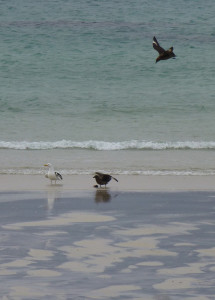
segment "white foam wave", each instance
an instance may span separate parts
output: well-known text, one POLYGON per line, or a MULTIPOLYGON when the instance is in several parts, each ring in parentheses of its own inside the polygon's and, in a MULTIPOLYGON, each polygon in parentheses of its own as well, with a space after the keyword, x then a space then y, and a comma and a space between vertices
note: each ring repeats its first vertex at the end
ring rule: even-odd
MULTIPOLYGON (((113 175, 133 175, 158 176, 208 176, 215 175, 215 170, 210 169, 200 170, 178 170, 174 169, 176 170, 99 170, 102 172, 106 173, 110 173, 113 175)), ((6 169, 0 169, 0 174, 13 175, 39 175, 43 176, 45 175, 45 171, 41 169, 33 168, 10 168, 6 169)), ((63 176, 70 175, 87 175, 92 176, 95 172, 95 170, 81 170, 69 169, 71 170, 65 169, 66 170, 62 169, 63 170, 58 170, 63 176)))
POLYGON ((202 141, 189 141, 167 142, 158 142, 139 140, 134 140, 117 142, 97 141, 93 140, 85 141, 78 141, 63 140, 59 141, 51 142, 47 141, 32 142, 24 141, 0 141, 0 149, 28 150, 38 150, 61 149, 83 149, 104 151, 125 150, 180 150, 191 149, 195 150, 204 149, 215 149, 215 141, 209 141, 208 142, 202 141))

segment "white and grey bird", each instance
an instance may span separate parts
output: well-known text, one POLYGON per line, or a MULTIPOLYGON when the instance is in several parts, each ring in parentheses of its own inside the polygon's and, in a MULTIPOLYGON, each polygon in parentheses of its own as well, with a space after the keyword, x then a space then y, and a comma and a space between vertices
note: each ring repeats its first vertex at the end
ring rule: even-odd
POLYGON ((53 166, 51 165, 53 164, 48 163, 46 164, 44 164, 44 166, 49 167, 48 173, 45 176, 45 177, 50 179, 52 185, 52 181, 55 181, 55 185, 57 180, 63 180, 63 178, 61 174, 55 171, 53 166))

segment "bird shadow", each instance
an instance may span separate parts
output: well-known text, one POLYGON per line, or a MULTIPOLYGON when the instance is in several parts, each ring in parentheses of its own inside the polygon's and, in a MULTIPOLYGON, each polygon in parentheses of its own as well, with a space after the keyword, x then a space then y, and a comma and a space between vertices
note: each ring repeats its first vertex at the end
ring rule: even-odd
POLYGON ((97 203, 101 203, 110 202, 112 197, 110 193, 107 188, 99 188, 101 189, 97 189, 95 193, 95 202, 97 203))
POLYGON ((109 188, 100 188, 96 190, 94 199, 96 203, 107 203, 111 201, 112 199, 117 197, 118 195, 118 193, 110 193, 109 188))

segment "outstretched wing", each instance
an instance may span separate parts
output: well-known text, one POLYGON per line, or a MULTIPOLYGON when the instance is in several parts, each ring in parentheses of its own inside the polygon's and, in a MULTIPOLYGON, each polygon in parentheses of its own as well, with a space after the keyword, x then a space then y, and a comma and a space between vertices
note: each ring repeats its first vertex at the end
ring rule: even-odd
POLYGON ((55 172, 55 174, 58 180, 62 180, 63 178, 61 174, 57 172, 55 172))
POLYGON ((153 48, 157 51, 158 51, 159 54, 161 54, 165 51, 159 44, 156 38, 154 36, 153 38, 153 48))
POLYGON ((104 174, 99 172, 95 172, 95 175, 98 175, 101 179, 104 174))
POLYGON ((171 53, 172 51, 173 53, 173 47, 170 47, 167 51, 171 53))

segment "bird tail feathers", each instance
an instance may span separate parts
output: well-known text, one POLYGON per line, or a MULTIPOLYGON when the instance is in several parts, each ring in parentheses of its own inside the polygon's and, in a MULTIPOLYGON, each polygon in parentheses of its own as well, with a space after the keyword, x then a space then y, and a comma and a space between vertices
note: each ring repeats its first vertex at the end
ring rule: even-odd
POLYGON ((118 180, 112 176, 113 179, 118 182, 118 180))

